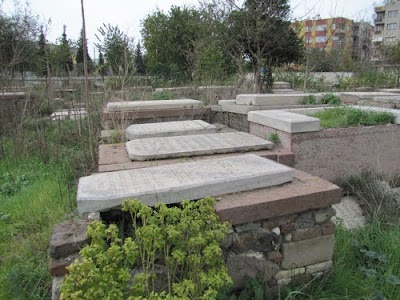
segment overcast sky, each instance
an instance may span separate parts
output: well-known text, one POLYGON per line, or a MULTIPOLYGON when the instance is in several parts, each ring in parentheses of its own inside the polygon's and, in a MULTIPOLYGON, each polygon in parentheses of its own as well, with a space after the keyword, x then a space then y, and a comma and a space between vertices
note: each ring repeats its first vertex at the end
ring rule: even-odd
MULTIPOLYGON (((140 21, 147 15, 153 11, 158 7, 162 10, 168 10, 171 5, 192 5, 199 2, 196 0, 85 0, 85 8, 87 31, 87 36, 89 40, 89 54, 93 57, 93 44, 97 30, 103 23, 117 25, 131 36, 134 36, 137 42, 140 38, 140 21)), ((82 22, 81 19, 80 0, 28 0, 34 14, 39 15, 42 20, 52 19, 47 36, 49 41, 53 42, 61 35, 64 23, 67 27, 67 34, 68 38, 75 40, 79 37, 82 22)), ((357 20, 365 20, 370 21, 373 13, 373 2, 378 2, 374 0, 291 0, 291 5, 293 12, 293 17, 298 19, 311 18, 319 14, 322 18, 336 16, 342 16, 357 20)), ((13 0, 0 0, 5 11, 11 7, 13 0)))

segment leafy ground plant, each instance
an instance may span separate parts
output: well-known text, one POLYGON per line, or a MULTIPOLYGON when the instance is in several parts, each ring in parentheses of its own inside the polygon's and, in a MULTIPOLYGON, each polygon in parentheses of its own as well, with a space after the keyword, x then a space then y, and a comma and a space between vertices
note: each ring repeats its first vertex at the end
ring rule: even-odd
POLYGON ((270 133, 267 138, 270 141, 276 145, 280 143, 280 139, 278 133, 274 132, 272 133, 270 133))
POLYGON ((221 249, 219 245, 227 233, 228 227, 227 223, 220 223, 213 207, 214 199, 206 198, 198 201, 183 201, 180 207, 168 207, 164 204, 160 203, 153 209, 136 200, 128 201, 123 204, 122 209, 130 213, 134 233, 131 237, 122 238, 116 225, 112 224, 108 226, 100 222, 94 222, 89 226, 88 233, 92 240, 90 245, 81 250, 81 260, 73 263, 69 269, 70 273, 61 288, 62 294, 61 299, 164 299, 215 299, 219 290, 231 282, 224 264, 221 249))
POLYGON ((313 116, 320 119, 320 124, 322 128, 343 128, 353 126, 364 126, 379 125, 393 123, 395 118, 393 114, 386 112, 382 112, 370 111, 358 109, 347 107, 337 107, 328 109, 315 113, 313 116))

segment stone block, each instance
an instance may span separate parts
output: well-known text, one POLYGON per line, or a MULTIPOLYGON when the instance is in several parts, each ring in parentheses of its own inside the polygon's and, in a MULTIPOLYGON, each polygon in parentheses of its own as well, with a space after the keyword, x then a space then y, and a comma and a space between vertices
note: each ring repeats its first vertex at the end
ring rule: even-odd
POLYGON ((268 260, 272 261, 276 263, 280 263, 282 261, 283 257, 281 252, 279 251, 272 251, 267 254, 267 256, 268 260))
POLYGON ((233 240, 233 245, 232 250, 236 253, 241 253, 250 251, 259 252, 268 252, 278 250, 280 246, 280 237, 274 233, 266 229, 262 228, 252 230, 239 233, 237 232, 233 240))
MULTIPOLYGON (((296 180, 288 184, 269 189, 265 189, 251 190, 246 192, 224 195, 220 195, 220 200, 215 205, 215 209, 221 220, 228 221, 232 224, 235 225, 258 221, 267 220, 262 222, 265 228, 272 229, 273 227, 269 227, 269 219, 303 212, 312 209, 324 208, 333 204, 340 202, 341 193, 341 189, 331 183, 316 177, 301 175, 306 173, 293 170, 296 180)), ((315 225, 313 219, 312 212, 310 215, 313 227, 315 225)))
POLYGON ((217 127, 201 120, 187 120, 185 121, 180 121, 162 122, 156 123, 138 124, 130 125, 126 130, 126 139, 129 140, 157 137, 179 136, 186 135, 190 135, 210 133, 217 133, 217 127))
POLYGON ((298 216, 294 221, 295 229, 313 228, 315 224, 314 217, 313 219, 313 214, 310 210, 309 212, 303 213, 298 216))
POLYGON ((310 239, 318 237, 322 235, 322 230, 321 226, 315 226, 312 228, 301 228, 296 230, 292 232, 292 241, 295 242, 303 240, 310 239))
POLYGON ((287 223, 289 224, 284 224, 280 226, 280 227, 282 234, 285 234, 292 233, 295 229, 294 223, 287 223))
POLYGON ((336 213, 334 209, 332 207, 328 207, 328 208, 318 210, 314 210, 313 213, 315 221, 318 224, 324 223, 331 219, 336 213))
POLYGON ((271 230, 276 227, 279 226, 293 222, 297 216, 298 215, 292 214, 290 215, 272 218, 267 220, 263 222, 263 227, 266 228, 271 229, 271 230))
POLYGON ((319 94, 312 94, 300 93, 296 94, 290 93, 288 94, 243 94, 237 95, 236 100, 236 104, 245 105, 251 105, 255 106, 266 105, 297 105, 303 102, 304 97, 311 95, 315 96, 319 101, 323 96, 319 94))
POLYGON ((321 225, 322 229, 322 235, 329 235, 334 234, 336 230, 336 226, 334 222, 333 221, 329 221, 321 225))
POLYGON ((201 106, 201 101, 189 99, 181 99, 177 100, 156 100, 134 101, 112 102, 107 103, 107 108, 109 112, 121 112, 128 111, 149 110, 172 109, 193 108, 197 108, 201 106))
POLYGON ((186 157, 226 153, 252 151, 269 149, 273 148, 274 144, 268 141, 244 132, 228 132, 225 133, 177 136, 154 138, 149 138, 133 140, 126 143, 126 147, 130 160, 141 161, 159 159, 182 157, 186 157))
POLYGON ((239 289, 244 288, 245 283, 248 278, 264 278, 266 260, 263 254, 259 253, 250 252, 237 255, 233 254, 227 257, 227 264, 228 272, 231 277, 233 281, 233 289, 239 289))
POLYGON ((209 196, 215 196, 279 185, 292 181, 293 177, 291 168, 279 164, 271 160, 265 159, 253 154, 246 154, 231 157, 160 166, 138 169, 97 174, 80 178, 78 186, 77 199, 79 213, 103 211, 119 207, 124 200, 133 199, 138 199, 151 206, 159 202, 169 204, 180 203, 183 199, 194 200, 209 196))
POLYGON ((263 125, 272 128, 286 132, 291 133, 297 133, 319 131, 320 129, 320 120, 316 118, 294 113, 281 110, 271 110, 269 111, 252 111, 248 113, 248 121, 263 125))
POLYGON ((69 273, 67 269, 66 269, 73 261, 79 257, 79 255, 78 254, 74 254, 64 258, 64 257, 57 259, 51 258, 49 264, 49 272, 51 276, 64 276, 69 273))
POLYGON ((298 268, 323 262, 331 260, 332 258, 334 247, 334 235, 329 235, 311 239, 305 240, 297 242, 286 243, 282 244, 283 258, 281 265, 282 269, 289 269, 298 268))
POLYGON ((328 270, 332 268, 333 264, 332 260, 330 260, 328 261, 312 265, 306 266, 306 274, 312 274, 322 272, 328 270))
POLYGON ((61 286, 64 280, 64 276, 61 276, 57 277, 53 277, 52 282, 52 293, 51 300, 59 300, 61 296, 61 286))
POLYGON ((69 221, 59 224, 55 225, 53 231, 52 235, 50 239, 50 257, 57 259, 62 258, 77 253, 85 245, 89 242, 89 240, 86 234, 87 228, 90 222, 90 221, 79 219, 69 221))
POLYGON ((303 268, 299 268, 288 270, 282 270, 278 272, 275 276, 275 278, 279 280, 280 279, 293 277, 297 275, 303 274, 306 272, 306 268, 302 267, 303 268))

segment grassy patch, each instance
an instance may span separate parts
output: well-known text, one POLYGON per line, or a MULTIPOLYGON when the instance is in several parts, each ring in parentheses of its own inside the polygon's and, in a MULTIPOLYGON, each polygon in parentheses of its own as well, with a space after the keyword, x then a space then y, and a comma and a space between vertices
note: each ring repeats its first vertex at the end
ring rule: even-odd
POLYGON ((73 191, 68 191, 61 165, 45 165, 37 158, 30 158, 18 162, 4 159, 0 161, 0 170, 8 170, 7 174, 19 174, 18 177, 24 176, 29 179, 24 186, 17 185, 18 191, 11 183, 12 189, 7 189, 5 194, 0 192, 0 299, 49 299, 51 279, 47 269, 48 259, 48 244, 53 225, 64 219, 66 214, 71 211, 73 203, 73 191), (12 194, 7 192, 13 190, 12 194))
POLYGON ((392 113, 384 112, 380 112, 363 110, 347 107, 337 107, 335 108, 327 109, 317 113, 313 116, 320 119, 320 123, 322 128, 343 128, 353 126, 363 126, 380 125, 384 124, 393 123, 395 118, 392 113))
POLYGON ((374 221, 362 229, 353 232, 338 228, 336 233, 334 257, 334 267, 328 275, 315 280, 302 287, 295 291, 286 291, 287 299, 392 299, 400 299, 400 286, 397 281, 400 276, 400 248, 396 246, 400 241, 400 233, 399 226, 395 225, 383 225, 383 223, 378 221, 374 221), (382 261, 377 258, 369 257, 376 254, 382 261))

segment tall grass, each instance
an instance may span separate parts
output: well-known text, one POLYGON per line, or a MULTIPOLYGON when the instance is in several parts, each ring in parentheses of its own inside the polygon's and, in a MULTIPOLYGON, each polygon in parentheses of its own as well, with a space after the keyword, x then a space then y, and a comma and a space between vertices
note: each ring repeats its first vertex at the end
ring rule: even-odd
POLYGON ((337 107, 328 109, 315 113, 313 116, 320 119, 320 124, 322 128, 343 128, 351 126, 366 126, 386 124, 394 122, 394 115, 387 112, 383 112, 369 111, 346 107, 337 107))
MULTIPOLYGON (((74 205, 74 190, 69 190, 64 172, 64 167, 60 164, 45 165, 41 160, 35 157, 17 160, 6 158, 0 159, 0 169, 5 170, 13 176, 21 173, 27 177, 25 185, 15 190, 12 194, 0 193, 0 299, 48 299, 50 290, 50 278, 47 268, 49 238, 51 234, 53 225, 65 219, 67 213, 72 212, 74 205)), ((2 184, 13 184, 13 182, 3 182, 2 184)))

